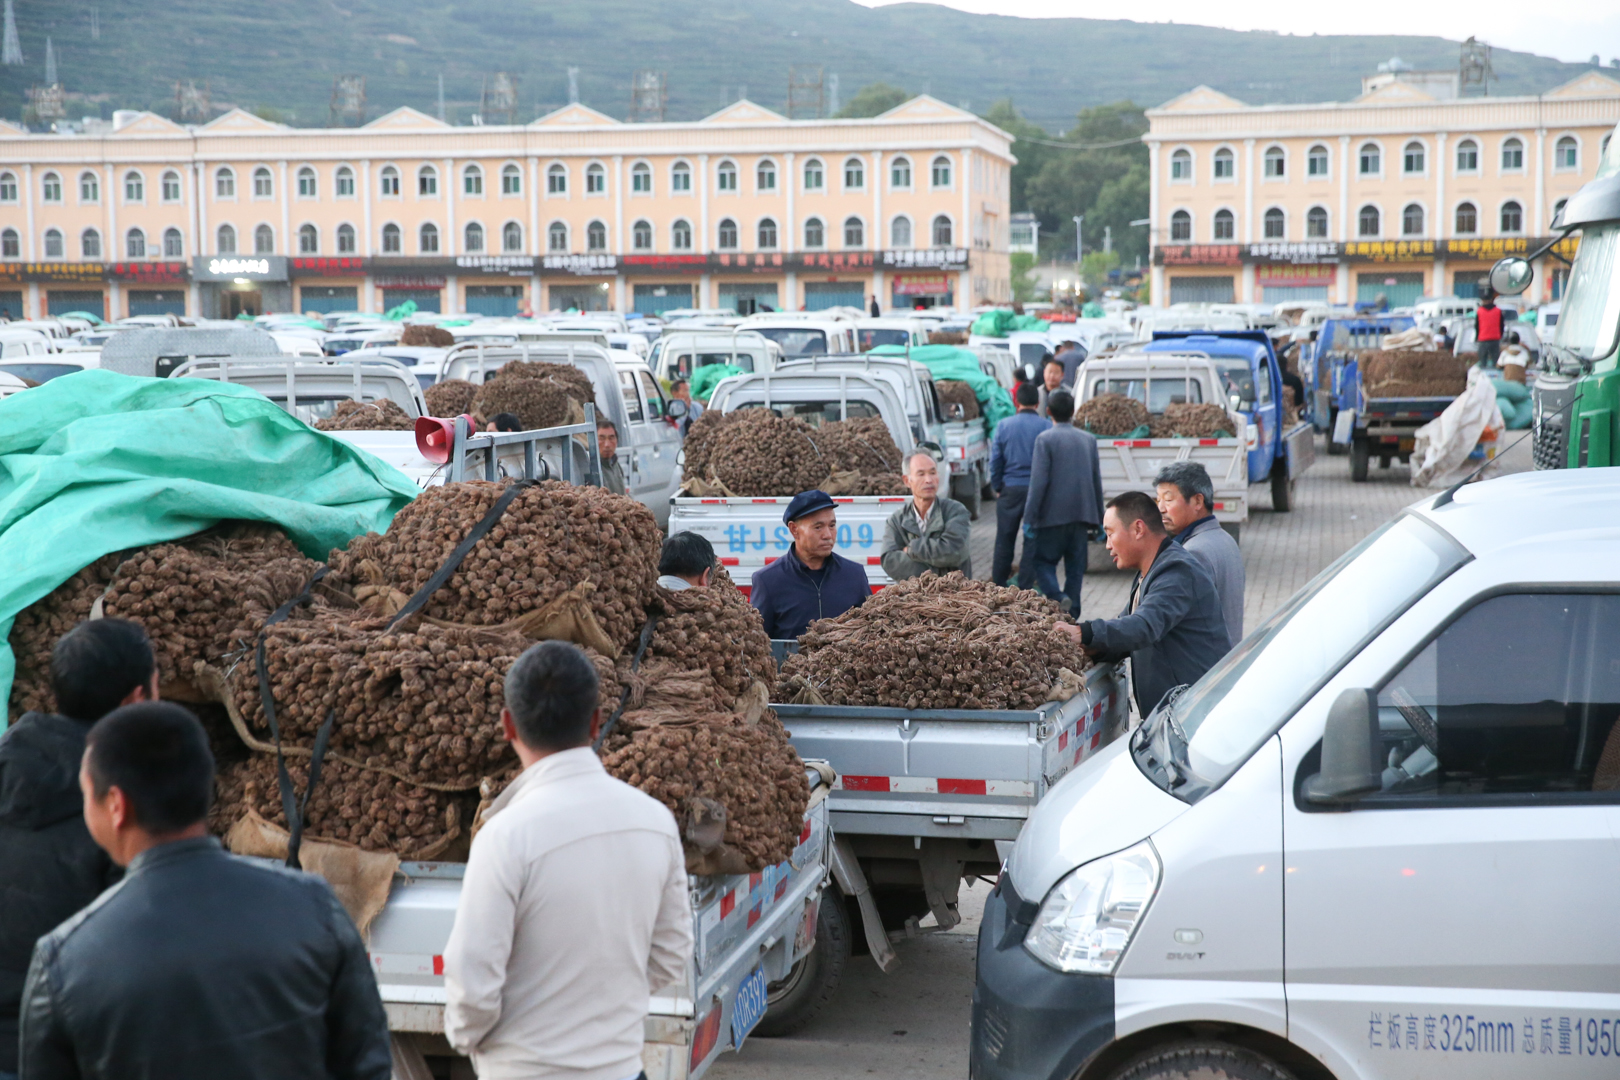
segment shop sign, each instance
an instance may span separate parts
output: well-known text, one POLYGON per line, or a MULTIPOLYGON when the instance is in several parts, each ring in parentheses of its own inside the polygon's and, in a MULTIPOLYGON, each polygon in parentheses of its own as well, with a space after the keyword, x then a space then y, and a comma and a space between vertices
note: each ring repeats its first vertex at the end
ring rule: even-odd
POLYGON ((1340 244, 1332 241, 1309 241, 1305 242, 1273 242, 1249 244, 1245 257, 1251 261, 1276 263, 1309 264, 1332 263, 1338 261, 1340 244))
POLYGON ((941 295, 949 293, 950 289, 946 275, 942 273, 928 274, 906 273, 898 273, 893 276, 893 294, 898 295, 941 295))
POLYGON ((721 253, 710 256, 716 269, 732 271, 746 271, 756 273, 770 273, 781 272, 789 268, 785 262, 785 256, 780 253, 765 253, 743 254, 721 253))
POLYGON ((58 263, 36 263, 4 264, 5 273, 0 276, 0 280, 60 283, 100 283, 106 279, 106 265, 100 263, 62 262, 58 263))
POLYGON ((435 289, 445 287, 447 279, 445 275, 428 273, 404 274, 380 275, 373 279, 377 287, 385 289, 435 289))
POLYGON ((528 255, 465 255, 457 257, 455 261, 458 269, 479 271, 485 273, 518 276, 532 274, 535 267, 535 257, 528 255))
MULTIPOLYGON (((1447 256, 1493 262, 1503 257, 1516 255, 1523 256, 1541 248, 1550 238, 1533 237, 1505 238, 1490 238, 1454 239, 1440 242, 1439 248, 1447 256)), ((1552 252, 1570 259, 1574 257, 1579 245, 1579 237, 1566 237, 1553 245, 1552 252)))
POLYGON ((543 271, 568 274, 576 276, 600 276, 617 274, 617 257, 609 254, 595 254, 593 255, 547 255, 542 258, 541 266, 543 271))
POLYGON ((1236 266, 1241 264, 1242 246, 1235 244, 1218 245, 1204 244, 1189 244, 1169 247, 1159 247, 1154 250, 1153 259, 1155 264, 1167 266, 1236 266))
POLYGON ((964 248, 933 248, 884 251, 880 254, 883 268, 904 269, 912 268, 967 269, 970 251, 964 248))
POLYGON ((140 284, 182 284, 186 281, 187 267, 184 262, 132 262, 111 264, 108 269, 111 278, 140 284))
POLYGON ((676 274, 701 274, 707 272, 709 265, 709 256, 701 255, 631 255, 618 257, 620 268, 625 272, 676 274))
POLYGON ((314 258, 294 258, 290 260, 291 269, 296 276, 307 277, 353 277, 364 276, 366 269, 366 260, 358 257, 336 258, 318 257, 314 258))
POLYGON ((1262 285, 1287 286, 1309 286, 1334 284, 1336 277, 1336 264, 1294 264, 1278 263, 1256 267, 1257 282, 1262 285))
POLYGON ((8 284, 13 283, 20 283, 26 280, 23 273, 23 263, 0 263, 0 283, 8 284))
POLYGON ((228 282, 240 278, 252 281, 281 282, 288 280, 288 260, 286 256, 268 255, 252 256, 200 256, 193 260, 193 278, 198 281, 209 282, 228 282))
POLYGON ((1347 242, 1342 245, 1342 254, 1347 259, 1376 262, 1402 262, 1432 260, 1437 253, 1437 242, 1432 240, 1396 241, 1357 241, 1347 242))

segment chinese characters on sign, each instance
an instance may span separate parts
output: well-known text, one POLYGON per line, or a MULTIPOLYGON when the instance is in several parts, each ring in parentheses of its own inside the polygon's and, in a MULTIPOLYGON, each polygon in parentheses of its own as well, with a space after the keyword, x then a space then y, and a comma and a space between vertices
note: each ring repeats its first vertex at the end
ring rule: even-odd
POLYGON ((359 258, 318 258, 294 258, 290 260, 291 269, 307 275, 330 276, 363 276, 366 269, 366 260, 359 258))
POLYGON ((916 268, 963 269, 968 265, 969 253, 965 248, 941 248, 937 249, 914 249, 887 251, 882 252, 882 266, 900 269, 916 268))
POLYGON ((1275 242, 1249 244, 1246 256, 1251 261, 1303 264, 1332 263, 1337 261, 1340 253, 1340 244, 1330 241, 1312 241, 1303 243, 1291 242, 1275 242))
POLYGON ((1620 1019, 1573 1016, 1522 1016, 1518 1021, 1489 1019, 1469 1014, 1431 1014, 1370 1012, 1368 1022, 1368 1048, 1394 1051, 1545 1055, 1558 1056, 1620 1058, 1620 1019))
POLYGON ((1342 253, 1344 257, 1363 261, 1388 262, 1410 261, 1434 257, 1437 249, 1436 242, 1431 240, 1397 241, 1353 241, 1342 244, 1342 253))
POLYGON ((487 273, 511 273, 515 271, 533 271, 535 264, 535 257, 527 255, 464 255, 457 257, 455 261, 458 268, 480 270, 487 273))
POLYGON ((1243 248, 1236 244, 1207 245, 1203 244, 1189 244, 1172 247, 1159 247, 1154 250, 1153 259, 1155 263, 1166 266, 1201 265, 1236 266, 1240 264, 1243 248))
POLYGON ((608 254, 596 255, 548 255, 543 257, 542 266, 544 270, 583 276, 611 275, 617 272, 617 256, 608 254))

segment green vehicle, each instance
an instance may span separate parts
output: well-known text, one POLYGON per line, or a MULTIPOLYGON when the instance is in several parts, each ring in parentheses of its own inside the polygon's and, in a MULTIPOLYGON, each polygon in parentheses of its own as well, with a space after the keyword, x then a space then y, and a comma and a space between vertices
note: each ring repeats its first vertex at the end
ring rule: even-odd
MULTIPOLYGON (((1620 464, 1620 371, 1616 368, 1620 345, 1620 137, 1612 137, 1594 178, 1569 199, 1552 224, 1559 241, 1579 229, 1582 240, 1570 273, 1553 342, 1545 345, 1534 389, 1534 462, 1537 469, 1600 467, 1620 464)), ((1490 272, 1490 285, 1499 294, 1518 295, 1532 283, 1533 261, 1550 249, 1551 244, 1526 258, 1510 257, 1499 261, 1490 272)))

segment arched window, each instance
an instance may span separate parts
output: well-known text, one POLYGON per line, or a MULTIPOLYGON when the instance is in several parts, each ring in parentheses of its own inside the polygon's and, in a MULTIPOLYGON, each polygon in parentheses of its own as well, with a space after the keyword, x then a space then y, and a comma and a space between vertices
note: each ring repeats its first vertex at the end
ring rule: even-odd
POLYGON ((1328 237, 1329 219, 1327 210, 1319 205, 1308 210, 1306 222, 1306 235, 1308 239, 1324 239, 1328 237))
POLYGON ((255 199, 268 199, 273 197, 273 178, 269 168, 261 166, 255 169, 253 173, 253 195, 255 199))
POLYGON ((1190 214, 1184 210, 1177 210, 1171 215, 1170 230, 1170 237, 1173 242, 1191 242, 1192 220, 1190 214))
POLYGON ((770 250, 777 248, 777 227, 773 218, 764 218, 757 225, 757 247, 761 250, 770 250))
POLYGON ((804 245, 808 248, 822 248, 825 243, 825 232, 822 220, 818 217, 812 216, 805 221, 804 228, 804 245))
POLYGON ((473 197, 481 197, 484 193, 484 178, 482 168, 475 164, 468 164, 463 171, 463 190, 464 196, 473 197))
POLYGON ((312 199, 317 197, 318 190, 317 183, 317 174, 312 167, 305 166, 300 168, 296 175, 298 197, 302 199, 312 199))
POLYGON ((678 219, 671 227, 671 246, 674 251, 688 251, 693 248, 691 224, 684 219, 678 219))
POLYGON ((300 226, 298 233, 298 246, 300 255, 315 255, 319 253, 319 235, 317 227, 313 224, 307 223, 300 226))
POLYGON ((47 203, 62 203, 62 184, 60 176, 54 172, 46 172, 42 178, 42 200, 47 203))
POLYGON ((631 174, 632 183, 631 194, 652 194, 652 172, 650 166, 643 161, 633 166, 631 174))
POLYGON ((275 250, 274 231, 268 224, 261 224, 254 230, 254 254, 273 254, 275 250))
POLYGON ((950 188, 952 181, 952 164, 950 159, 943 154, 933 159, 931 166, 931 186, 935 189, 950 188))
POLYGON ((219 227, 216 234, 216 245, 217 253, 223 255, 232 255, 237 253, 237 238, 235 228, 227 223, 219 227))
POLYGON ((891 246, 896 249, 911 248, 913 241, 913 234, 911 218, 904 216, 896 216, 891 223, 891 246))
POLYGON ((1286 157, 1283 148, 1279 146, 1273 146, 1266 150, 1264 156, 1264 177, 1270 179, 1279 179, 1285 177, 1286 163, 1286 157))
POLYGON ((0 232, 0 258, 14 259, 20 257, 20 236, 15 229, 7 228, 0 232))
POLYGON ((716 190, 722 192, 736 192, 738 188, 738 176, 735 164, 729 161, 723 161, 718 165, 716 175, 716 190))
POLYGON ((554 163, 547 168, 547 195, 566 195, 568 190, 568 177, 566 167, 559 163, 554 163))
POLYGON ((803 186, 805 191, 821 191, 824 187, 824 175, 822 162, 818 159, 812 158, 806 161, 803 167, 803 186))
POLYGON ((436 169, 430 165, 425 165, 418 169, 417 178, 418 198, 436 197, 438 189, 436 169))
POLYGON ((63 234, 58 230, 53 228, 47 230, 44 235, 44 249, 46 258, 59 259, 64 258, 64 251, 63 234))
POLYGON ((587 167, 585 174, 586 185, 585 189, 586 195, 604 195, 606 190, 606 169, 600 164, 593 163, 587 167))
POLYGON ((393 166, 385 166, 380 172, 380 195, 386 198, 399 197, 401 193, 400 172, 393 166))
POLYGON ((439 231, 433 223, 425 223, 419 229, 419 254, 436 254, 439 250, 439 231))
POLYGON ((126 203, 139 203, 144 202, 144 177, 139 171, 130 171, 125 174, 124 181, 124 198, 126 203))
POLYGON ((1366 143, 1360 149, 1358 157, 1360 176, 1377 176, 1381 171, 1381 151, 1378 145, 1371 143, 1366 143))
POLYGON ((180 175, 172 170, 164 173, 161 178, 161 198, 164 203, 179 203, 182 198, 182 189, 180 175))
POLYGON ((1279 240, 1286 238, 1286 217, 1283 210, 1276 207, 1268 208, 1263 217, 1263 238, 1269 240, 1279 240))
POLYGON ((864 190, 865 182, 864 164, 861 159, 854 157, 849 157, 844 164, 843 173, 843 186, 845 190, 852 191, 864 190))
POLYGON ((653 247, 653 230, 651 224, 643 219, 634 223, 632 231, 632 246, 635 251, 651 251, 653 247))
POLYGON ((507 253, 518 253, 523 251, 523 235, 522 226, 514 221, 509 221, 503 227, 503 251, 507 253))
POLYGON ((1235 158, 1233 152, 1228 148, 1221 148, 1216 151, 1212 158, 1213 170, 1213 178, 1218 181, 1223 180, 1232 180, 1235 176, 1235 158))
POLYGON ((563 221, 553 221, 548 228, 548 251, 555 253, 563 253, 568 251, 568 227, 563 221))
POLYGON ((1317 144, 1310 148, 1307 155, 1307 176, 1313 178, 1323 178, 1329 175, 1329 152, 1325 145, 1317 144))
POLYGON ((146 258, 147 254, 146 239, 144 231, 139 228, 131 228, 126 235, 126 257, 132 260, 146 258))
POLYGON ((95 173, 87 171, 81 174, 79 181, 80 203, 97 203, 99 199, 99 180, 95 173))
POLYGON ((1425 216, 1423 208, 1419 204, 1413 203, 1408 205, 1403 209, 1402 218, 1402 236, 1415 237, 1422 236, 1424 232, 1425 216))
POLYGON ((81 235, 81 254, 83 259, 99 259, 102 255, 101 237, 97 229, 91 228, 83 231, 81 235))
POLYGON ((1212 238, 1217 241, 1226 240, 1231 240, 1235 238, 1235 218, 1230 210, 1220 209, 1214 215, 1212 221, 1212 238))
POLYGON ((864 224, 859 217, 852 216, 846 219, 843 229, 843 244, 845 249, 860 249, 864 247, 864 224))
POLYGON ((16 175, 17 174, 8 171, 0 173, 0 203, 15 203, 19 201, 19 187, 16 175))
POLYGON ((1456 153, 1456 171, 1461 172, 1477 172, 1479 168, 1479 151, 1477 142, 1472 139, 1464 139, 1458 143, 1456 153))
POLYGON ((1183 149, 1178 149, 1172 153, 1170 161, 1170 179, 1174 182, 1191 182, 1193 178, 1193 160, 1190 151, 1183 149))
POLYGON ((722 250, 735 250, 739 245, 739 234, 736 222, 730 218, 725 218, 720 221, 717 234, 717 247, 722 250))
POLYGON ((355 177, 352 168, 345 166, 340 166, 335 172, 335 195, 340 198, 352 198, 355 194, 355 177))
POLYGON ((384 254, 402 254, 402 231, 397 224, 389 223, 384 226, 381 235, 381 246, 384 254))
POLYGON ((678 162, 672 167, 670 176, 672 192, 680 194, 691 193, 691 168, 686 162, 678 162))
POLYGON ((475 221, 466 225, 464 229, 464 250, 468 253, 483 253, 485 239, 483 226, 475 221))
POLYGON ((225 199, 234 199, 236 195, 235 173, 232 169, 227 167, 218 169, 215 176, 216 198, 225 199))
POLYGON ((942 214, 935 217, 932 224, 932 246, 936 248, 950 247, 953 242, 953 228, 951 220, 948 216, 942 214))
POLYGON ((604 223, 600 221, 591 221, 587 228, 587 252, 601 252, 607 249, 607 231, 604 223))
POLYGON ((178 228, 170 227, 163 233, 163 257, 169 259, 178 259, 184 257, 184 248, 183 235, 178 228))
POLYGON ((1426 168, 1426 153, 1424 145, 1420 142, 1414 141, 1407 143, 1403 150, 1402 167, 1404 175, 1420 175, 1424 173, 1426 168))
POLYGON ((501 175, 501 192, 503 196, 516 196, 521 194, 522 187, 521 178, 521 171, 516 164, 508 164, 503 167, 501 175))
POLYGON ((891 164, 891 187, 895 189, 909 189, 912 185, 912 168, 909 159, 905 157, 897 157, 891 164))
POLYGON ((1524 166, 1524 151, 1522 141, 1516 137, 1510 137, 1502 143, 1501 154, 1501 171, 1521 171, 1524 166))
POLYGON ((1362 237, 1376 237, 1380 234, 1381 215, 1377 207, 1368 205, 1361 208, 1358 215, 1358 235, 1362 237))
POLYGON ((355 229, 347 223, 339 226, 336 232, 336 244, 338 254, 342 255, 355 254, 357 246, 357 239, 355 229))
POLYGON ((777 186, 777 175, 776 168, 773 162, 766 160, 759 163, 756 169, 756 190, 760 193, 775 193, 777 186))
POLYGON ((1576 139, 1571 136, 1563 136, 1558 139, 1555 145, 1554 158, 1555 170, 1566 171, 1579 169, 1579 147, 1576 139))
POLYGON ((1464 236, 1476 234, 1478 230, 1478 216, 1476 206, 1470 202, 1463 202, 1456 207, 1454 222, 1456 233, 1464 236))
POLYGON ((1510 200, 1502 205, 1500 212, 1500 232, 1504 234, 1515 234, 1523 231, 1523 213, 1521 205, 1517 202, 1510 200))

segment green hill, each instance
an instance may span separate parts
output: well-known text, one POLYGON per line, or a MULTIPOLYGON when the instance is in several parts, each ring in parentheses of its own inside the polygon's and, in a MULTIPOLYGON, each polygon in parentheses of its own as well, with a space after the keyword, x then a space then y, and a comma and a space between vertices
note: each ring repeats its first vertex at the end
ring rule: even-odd
MULTIPOLYGON (((299 125, 325 124, 335 75, 365 75, 370 117, 402 104, 436 112, 439 75, 444 78, 449 120, 466 123, 477 109, 485 74, 503 70, 519 76, 520 120, 567 102, 568 66, 577 67, 581 101, 614 116, 627 116, 632 72, 648 68, 668 73, 668 119, 700 118, 743 93, 770 108, 785 108, 790 65, 820 66, 839 77, 843 102, 862 86, 880 80, 984 112, 998 99, 1012 98, 1026 117, 1053 132, 1068 129, 1080 108, 1124 99, 1152 106, 1202 82, 1254 103, 1348 99, 1359 91, 1359 77, 1394 55, 1419 68, 1453 68, 1458 44, 1436 37, 1382 35, 1306 37, 1115 20, 1037 20, 970 14, 921 3, 869 9, 844 0, 689 0, 682 4, 602 0, 279 0, 254 4, 233 0, 15 0, 25 65, 0 68, 0 116, 20 117, 27 87, 42 82, 46 35, 52 38, 73 116, 144 107, 172 115, 177 78, 208 84, 215 106, 241 105, 299 125)), ((1585 67, 1501 49, 1492 94, 1534 93, 1558 85, 1585 67)))

